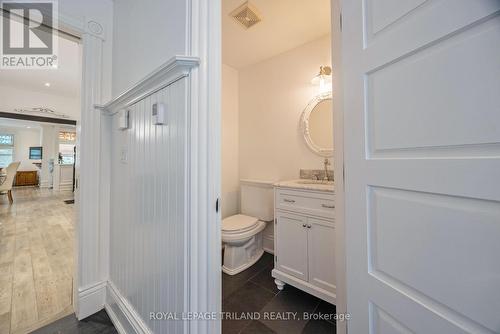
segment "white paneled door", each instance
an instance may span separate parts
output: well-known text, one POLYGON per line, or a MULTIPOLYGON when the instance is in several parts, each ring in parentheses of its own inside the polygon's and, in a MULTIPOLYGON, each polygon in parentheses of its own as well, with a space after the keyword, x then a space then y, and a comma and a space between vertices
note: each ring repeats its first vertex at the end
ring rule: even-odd
POLYGON ((500 0, 350 0, 343 2, 343 30, 344 110, 345 202, 347 306, 352 318, 348 324, 348 333, 500 333, 500 0))

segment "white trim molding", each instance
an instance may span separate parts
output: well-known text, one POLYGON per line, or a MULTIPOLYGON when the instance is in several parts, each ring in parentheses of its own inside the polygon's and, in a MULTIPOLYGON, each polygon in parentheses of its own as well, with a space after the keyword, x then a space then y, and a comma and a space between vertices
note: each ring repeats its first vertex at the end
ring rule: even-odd
MULTIPOLYGON (((333 113, 334 151, 333 166, 335 178, 335 257, 336 283, 336 312, 346 314, 347 312, 347 298, 346 293, 347 289, 346 274, 346 253, 345 234, 346 228, 344 210, 345 203, 344 196, 345 191, 344 178, 344 106, 343 79, 342 52, 343 45, 342 24, 342 0, 331 0, 331 27, 332 31, 331 42, 332 50, 331 54, 332 58, 332 67, 336 70, 332 76, 333 84, 335 88, 332 93, 333 97, 333 113)), ((337 321, 336 333, 340 334, 347 334, 347 321, 337 321)), ((348 39, 346 43, 351 43, 348 39)))
POLYGON ((132 87, 128 89, 109 102, 102 106, 96 106, 97 108, 105 111, 108 113, 113 114, 126 107, 136 102, 141 100, 180 79, 188 76, 192 68, 198 66, 200 61, 198 57, 180 56, 178 55, 173 57, 132 87))
MULTIPOLYGON (((110 210, 101 207, 102 191, 103 187, 100 172, 102 162, 100 158, 101 146, 101 115, 94 110, 94 105, 101 103, 103 66, 102 59, 103 38, 96 35, 95 31, 88 31, 86 27, 89 20, 85 20, 84 29, 81 36, 81 41, 83 46, 82 67, 81 121, 77 137, 78 153, 76 163, 76 178, 78 187, 76 193, 77 220, 76 227, 77 243, 76 260, 77 265, 75 279, 78 287, 75 306, 78 319, 82 319, 102 309, 104 304, 103 293, 88 295, 89 287, 99 286, 102 282, 107 280, 106 271, 102 269, 107 265, 108 261, 106 236, 102 234, 102 228, 110 223, 99 218, 101 210, 110 210)), ((101 30, 101 34, 105 33, 101 30)))
POLYGON ((137 333, 138 334, 148 334, 153 333, 143 321, 142 321, 140 316, 128 301, 113 284, 112 282, 108 282, 107 287, 107 298, 105 308, 117 330, 121 334, 137 333))
MULTIPOLYGON (((198 0, 189 0, 187 4, 187 35, 186 48, 189 54, 200 58, 200 66, 192 71, 190 78, 190 90, 188 158, 188 177, 186 201, 186 212, 188 219, 186 226, 186 272, 187 282, 185 312, 221 312, 222 307, 221 272, 221 213, 216 211, 216 204, 221 192, 221 155, 220 144, 221 126, 221 0, 206 1, 198 0)), ((184 333, 211 334, 221 332, 221 320, 197 320, 187 322, 184 333)))
POLYGON ((104 307, 106 296, 106 289, 107 281, 102 281, 83 288, 78 288, 78 295, 79 299, 78 302, 78 306, 79 316, 81 313, 82 317, 80 319, 86 317, 95 313, 96 306, 100 309, 104 307))

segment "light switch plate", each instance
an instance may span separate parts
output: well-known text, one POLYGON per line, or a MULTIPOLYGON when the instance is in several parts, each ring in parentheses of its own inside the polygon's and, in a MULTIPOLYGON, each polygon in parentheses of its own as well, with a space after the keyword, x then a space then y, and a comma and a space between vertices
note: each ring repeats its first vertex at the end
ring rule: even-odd
POLYGON ((120 161, 121 163, 125 164, 127 163, 128 155, 127 148, 122 148, 120 152, 120 161))

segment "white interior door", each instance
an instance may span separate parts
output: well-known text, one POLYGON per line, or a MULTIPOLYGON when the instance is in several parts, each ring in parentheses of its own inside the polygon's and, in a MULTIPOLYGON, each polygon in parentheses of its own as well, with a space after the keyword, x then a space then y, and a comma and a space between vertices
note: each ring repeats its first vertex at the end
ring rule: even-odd
POLYGON ((500 4, 499 0, 343 0, 343 30, 344 110, 345 202, 347 307, 353 318, 348 324, 348 333, 500 333, 500 4))

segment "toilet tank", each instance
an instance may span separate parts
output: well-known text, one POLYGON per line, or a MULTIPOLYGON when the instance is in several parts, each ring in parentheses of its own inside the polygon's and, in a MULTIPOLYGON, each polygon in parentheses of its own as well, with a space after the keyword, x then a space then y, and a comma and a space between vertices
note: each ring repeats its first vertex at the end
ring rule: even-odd
POLYGON ((249 180, 240 180, 241 208, 241 213, 247 215, 255 217, 263 221, 272 221, 274 218, 274 195, 273 186, 274 182, 269 181, 249 180))

